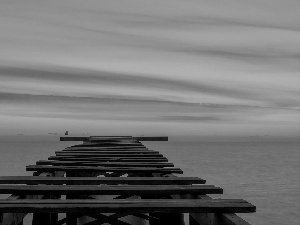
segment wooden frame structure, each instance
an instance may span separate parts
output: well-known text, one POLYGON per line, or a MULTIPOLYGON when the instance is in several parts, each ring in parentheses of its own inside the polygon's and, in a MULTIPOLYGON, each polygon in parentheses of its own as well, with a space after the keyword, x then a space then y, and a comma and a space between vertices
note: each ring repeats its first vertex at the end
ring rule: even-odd
POLYGON ((234 213, 253 213, 257 208, 243 199, 213 199, 206 194, 222 194, 224 190, 213 185, 205 185, 205 180, 195 177, 177 177, 173 174, 183 174, 182 170, 177 168, 158 152, 147 149, 140 141, 167 141, 168 137, 98 136, 90 137, 61 137, 60 141, 82 141, 84 143, 70 147, 58 152, 47 160, 38 160, 35 165, 26 166, 26 171, 34 171, 33 176, 12 176, 0 177, 0 194, 12 194, 9 198, 0 200, 0 225, 15 225, 22 224, 23 220, 27 213, 33 213, 32 225, 58 225, 62 224, 71 225, 83 224, 90 225, 103 224, 126 225, 130 224, 169 225, 185 225, 183 213, 189 213, 189 225, 250 225, 234 213), (62 213, 66 216, 60 219, 62 213))

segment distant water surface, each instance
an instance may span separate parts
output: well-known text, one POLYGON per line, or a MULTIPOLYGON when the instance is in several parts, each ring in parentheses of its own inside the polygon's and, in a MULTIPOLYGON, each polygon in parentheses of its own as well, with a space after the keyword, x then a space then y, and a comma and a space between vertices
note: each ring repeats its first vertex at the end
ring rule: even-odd
MULTIPOLYGON (((300 218, 299 210, 300 182, 299 175, 300 169, 299 162, 300 156, 299 143, 276 142, 260 142, 262 143, 248 142, 239 143, 235 142, 226 143, 204 142, 192 142, 176 141, 171 139, 169 142, 145 142, 144 144, 151 149, 158 150, 170 159, 168 160, 174 163, 176 167, 180 167, 184 172, 184 176, 197 176, 207 180, 207 184, 212 184, 224 188, 224 194, 213 196, 215 198, 242 198, 252 203, 257 206, 257 213, 251 214, 240 214, 243 218, 252 224, 261 225, 285 225, 283 224, 295 225, 299 224, 300 218)), ((35 164, 37 160, 46 159, 57 151, 76 143, 74 142, 59 142, 57 137, 52 137, 41 141, 20 141, 0 140, 0 175, 32 175, 32 172, 25 172, 25 165, 35 164)))

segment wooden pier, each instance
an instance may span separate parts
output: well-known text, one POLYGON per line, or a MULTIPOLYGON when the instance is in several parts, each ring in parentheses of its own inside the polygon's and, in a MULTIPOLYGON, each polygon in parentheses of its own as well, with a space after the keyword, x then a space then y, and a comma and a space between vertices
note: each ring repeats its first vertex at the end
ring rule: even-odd
POLYGON ((38 160, 35 165, 26 166, 26 171, 34 171, 33 176, 10 176, 0 177, 0 194, 12 194, 9 198, 0 200, 0 225, 15 225, 22 224, 25 216, 29 213, 33 213, 32 225, 75 225, 79 224, 94 225, 101 224, 124 225, 130 224, 135 225, 182 225, 186 224, 195 225, 250 225, 234 213, 254 213, 257 208, 243 199, 226 199, 212 198, 206 195, 223 194, 222 188, 211 185, 205 185, 206 180, 196 177, 178 177, 174 175, 184 173, 180 168, 176 168, 159 152, 147 149, 141 142, 146 141, 168 141, 167 137, 100 136, 99 136, 89 137, 61 137, 61 141, 83 141, 83 143, 55 152, 55 156, 51 156, 46 160, 38 160), (189 218, 187 224, 184 218, 184 212, 189 218))

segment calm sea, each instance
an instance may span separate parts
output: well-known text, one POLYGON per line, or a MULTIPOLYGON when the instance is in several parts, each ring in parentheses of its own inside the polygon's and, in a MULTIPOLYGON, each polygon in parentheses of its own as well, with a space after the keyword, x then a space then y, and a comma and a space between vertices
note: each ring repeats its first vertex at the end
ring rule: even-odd
MULTIPOLYGON (((145 142, 144 144, 151 149, 159 150, 162 153, 173 163, 184 171, 184 176, 197 176, 207 180, 207 184, 212 184, 224 188, 224 194, 213 196, 215 198, 242 198, 252 203, 257 206, 257 213, 251 214, 241 214, 240 216, 252 224, 261 225, 293 225, 300 224, 300 180, 299 176, 300 168, 299 162, 300 156, 300 152, 299 143, 276 142, 246 142, 240 143, 232 142, 228 143, 200 142, 178 142, 171 140, 168 142, 145 142)), ((59 142, 57 137, 53 137, 40 141, 34 140, 12 141, 8 139, 0 140, 0 175, 32 175, 32 172, 25 172, 25 166, 32 164, 41 159, 47 159, 50 155, 54 155, 54 151, 60 150, 68 146, 75 144, 75 142, 59 142)))

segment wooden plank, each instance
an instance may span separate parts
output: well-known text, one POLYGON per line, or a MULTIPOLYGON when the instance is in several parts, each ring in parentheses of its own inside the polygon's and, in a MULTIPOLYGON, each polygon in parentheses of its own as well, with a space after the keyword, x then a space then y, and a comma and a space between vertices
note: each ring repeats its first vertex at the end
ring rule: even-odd
POLYGON ((107 142, 120 143, 129 143, 127 142, 134 143, 138 143, 138 141, 134 139, 133 138, 132 136, 124 137, 116 137, 100 136, 90 136, 88 143, 103 143, 107 142))
POLYGON ((124 146, 122 147, 118 146, 102 147, 98 146, 94 147, 87 146, 89 147, 80 147, 76 146, 78 147, 68 147, 63 150, 80 150, 78 151, 87 150, 107 150, 105 151, 111 150, 115 151, 122 150, 128 150, 132 151, 137 150, 135 151, 144 150, 149 150, 145 147, 141 146, 124 146))
POLYGON ((99 167, 79 166, 44 166, 34 165, 30 165, 26 167, 26 171, 43 171, 47 172, 60 171, 72 171, 93 172, 110 172, 131 173, 173 173, 182 174, 183 172, 181 169, 177 168, 152 168, 132 167, 99 167))
POLYGON ((72 149, 68 148, 61 150, 64 151, 100 151, 98 152, 103 151, 112 152, 116 151, 127 152, 133 152, 137 151, 135 152, 144 151, 148 151, 150 152, 154 150, 150 150, 146 148, 113 148, 109 149, 105 148, 100 148, 96 147, 98 148, 78 148, 72 149))
POLYGON ((128 154, 124 153, 112 154, 103 154, 95 152, 90 152, 92 153, 86 152, 88 153, 82 152, 84 153, 62 152, 56 152, 54 153, 58 156, 73 156, 88 157, 92 157, 96 156, 101 157, 140 157, 144 158, 149 157, 163 157, 163 155, 161 154, 142 154, 144 153, 138 154, 128 154))
POLYGON ((66 152, 91 152, 89 151, 94 152, 108 152, 106 153, 115 152, 125 153, 130 152, 132 153, 137 152, 157 152, 159 151, 150 150, 145 148, 143 149, 74 149, 76 150, 70 149, 64 149, 61 151, 66 152))
MULTIPOLYGON (((139 137, 131 137, 131 139, 139 141, 168 141, 168 137, 166 136, 146 137, 148 136, 141 136, 139 137)), ((88 140, 91 142, 96 141, 100 141, 104 139, 106 139, 100 136, 90 136, 92 137, 88 140)), ((117 139, 116 137, 115 139, 117 139)), ((126 139, 125 137, 124 139, 126 139)), ((130 139, 129 137, 128 139, 130 139)))
POLYGON ((113 140, 109 141, 93 142, 87 142, 77 145, 78 146, 85 146, 83 145, 90 146, 121 146, 142 146, 144 145, 140 142, 133 140, 120 140, 114 141, 116 140, 113 140))
POLYGON ((83 144, 81 145, 75 145, 67 147, 69 148, 103 148, 101 149, 108 148, 106 149, 115 148, 126 149, 130 148, 135 149, 139 148, 143 149, 147 148, 143 145, 131 145, 125 144, 127 145, 123 144, 110 144, 112 145, 104 144, 106 145, 102 144, 97 144, 91 145, 83 144))
POLYGON ((145 200, 113 200, 109 201, 91 200, 75 200, 72 199, 68 200, 0 200, 0 212, 14 212, 29 213, 33 212, 52 213, 64 213, 68 212, 77 213, 99 213, 99 211, 102 213, 149 213, 153 212, 172 213, 178 213, 176 212, 187 213, 193 212, 202 213, 250 213, 255 212, 256 207, 244 200, 234 199, 235 200, 227 199, 201 200, 179 200, 175 199, 145 200))
POLYGON ((142 162, 138 163, 134 162, 105 162, 85 161, 52 161, 44 160, 40 160, 36 162, 36 165, 58 165, 69 166, 67 165, 76 166, 95 166, 114 167, 156 167, 160 168, 167 167, 174 167, 174 164, 172 163, 154 163, 142 162))
POLYGON ((69 137, 60 137, 60 141, 87 141, 91 138, 89 137, 71 137, 67 136, 69 137))
POLYGON ((155 195, 187 194, 222 194, 223 192, 222 188, 211 185, 0 185, 0 193, 3 194, 30 195, 30 194, 41 195, 47 194, 48 195, 113 195, 155 195))
POLYGON ((61 156, 51 156, 47 159, 51 160, 68 161, 88 161, 107 162, 168 162, 168 159, 164 157, 150 157, 144 158, 126 157, 79 157, 61 156))
POLYGON ((128 154, 132 155, 139 154, 161 154, 157 151, 148 150, 140 151, 108 151, 99 150, 101 151, 96 150, 92 151, 87 151, 85 150, 81 151, 63 150, 61 151, 57 151, 54 153, 74 153, 79 154, 77 153, 82 153, 87 154, 85 153, 98 154, 128 154))
POLYGON ((142 137, 133 137, 133 139, 140 141, 168 141, 168 137, 167 136, 159 137, 144 137, 140 136, 142 137))
POLYGON ((83 137, 71 137, 67 136, 69 137, 60 137, 60 141, 97 141, 115 139, 133 139, 139 141, 168 141, 168 137, 165 136, 161 137, 142 137, 144 136, 138 137, 123 136, 117 137, 118 136, 110 137, 99 136, 83 137))
POLYGON ((139 146, 143 147, 144 145, 140 142, 132 140, 121 140, 123 141, 118 141, 102 142, 85 142, 81 144, 77 144, 70 147, 95 147, 99 146, 100 147, 104 145, 111 145, 128 146, 126 145, 133 146, 139 146))
POLYGON ((88 159, 93 159, 100 160, 105 159, 103 160, 118 159, 136 159, 138 160, 143 159, 148 160, 163 159, 167 159, 167 158, 161 155, 157 155, 153 156, 147 155, 147 157, 142 156, 138 157, 137 157, 134 155, 122 156, 124 155, 121 155, 115 154, 110 156, 102 155, 97 155, 93 156, 87 155, 63 155, 49 156, 54 159, 57 158, 68 158, 68 159, 72 158, 76 159, 81 158, 88 161, 88 159))
POLYGON ((29 184, 33 185, 42 184, 53 184, 60 185, 72 183, 74 185, 83 183, 87 185, 108 184, 118 184, 141 185, 180 185, 199 184, 203 184, 207 181, 197 177, 47 177, 25 176, 2 176, 0 179, 0 184, 29 184))

